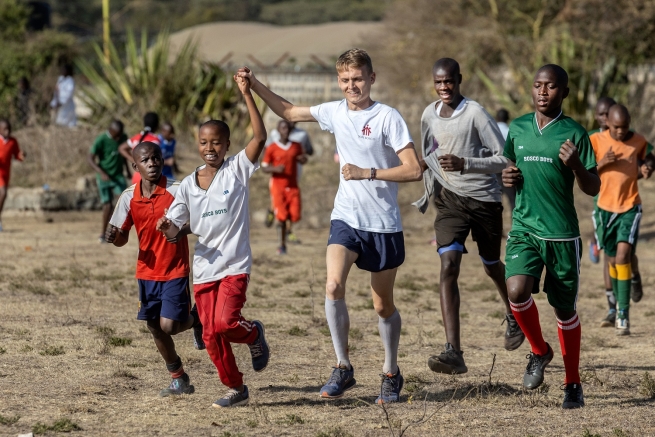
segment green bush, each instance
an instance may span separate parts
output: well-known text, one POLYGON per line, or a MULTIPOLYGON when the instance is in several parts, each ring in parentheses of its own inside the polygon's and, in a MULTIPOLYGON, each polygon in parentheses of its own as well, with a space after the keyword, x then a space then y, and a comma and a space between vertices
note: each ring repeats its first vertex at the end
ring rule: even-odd
POLYGON ((172 56, 168 31, 164 31, 159 34, 153 45, 149 47, 147 33, 143 30, 139 44, 131 30, 127 35, 125 45, 125 59, 120 57, 114 43, 110 44, 110 58, 107 62, 99 45, 94 47, 98 59, 96 64, 84 59, 78 59, 77 65, 90 84, 80 88, 80 96, 90 110, 88 121, 101 126, 108 125, 111 118, 121 118, 130 128, 141 128, 143 114, 149 111, 156 111, 162 120, 169 120, 181 128, 187 128, 211 118, 224 120, 234 129, 248 127, 247 113, 240 103, 240 94, 230 75, 217 66, 198 59, 195 41, 189 40, 172 56))

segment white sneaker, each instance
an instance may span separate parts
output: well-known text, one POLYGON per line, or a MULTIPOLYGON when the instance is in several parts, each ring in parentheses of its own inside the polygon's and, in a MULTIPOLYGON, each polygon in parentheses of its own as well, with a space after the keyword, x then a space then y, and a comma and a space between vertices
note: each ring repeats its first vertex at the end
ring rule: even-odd
POLYGON ((625 318, 621 319, 617 317, 615 323, 616 335, 622 336, 626 335, 630 335, 629 323, 629 319, 625 318))

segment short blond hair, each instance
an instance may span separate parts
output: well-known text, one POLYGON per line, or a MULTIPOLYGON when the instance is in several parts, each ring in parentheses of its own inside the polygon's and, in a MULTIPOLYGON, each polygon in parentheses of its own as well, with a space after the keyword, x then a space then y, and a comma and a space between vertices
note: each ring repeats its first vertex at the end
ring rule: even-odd
POLYGON ((336 70, 340 72, 352 67, 359 68, 367 67, 369 73, 373 72, 372 62, 370 57, 365 50, 357 48, 353 48, 340 55, 336 63, 336 70))

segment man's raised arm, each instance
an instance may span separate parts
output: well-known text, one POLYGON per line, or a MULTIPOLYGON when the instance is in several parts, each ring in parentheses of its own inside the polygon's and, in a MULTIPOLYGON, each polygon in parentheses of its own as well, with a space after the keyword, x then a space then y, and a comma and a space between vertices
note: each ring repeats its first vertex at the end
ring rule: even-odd
POLYGON ((312 115, 309 107, 304 107, 296 106, 273 92, 260 82, 256 78, 253 72, 247 67, 242 67, 237 71, 237 76, 247 78, 250 82, 250 89, 261 97, 271 110, 280 117, 291 122, 313 122, 317 120, 312 115))

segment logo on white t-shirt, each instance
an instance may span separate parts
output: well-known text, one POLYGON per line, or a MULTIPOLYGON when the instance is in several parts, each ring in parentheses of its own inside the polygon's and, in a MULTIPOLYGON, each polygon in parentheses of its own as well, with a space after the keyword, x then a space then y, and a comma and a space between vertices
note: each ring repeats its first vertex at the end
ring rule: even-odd
POLYGON ((369 125, 367 123, 362 130, 362 134, 366 136, 369 136, 371 133, 371 129, 369 125))

